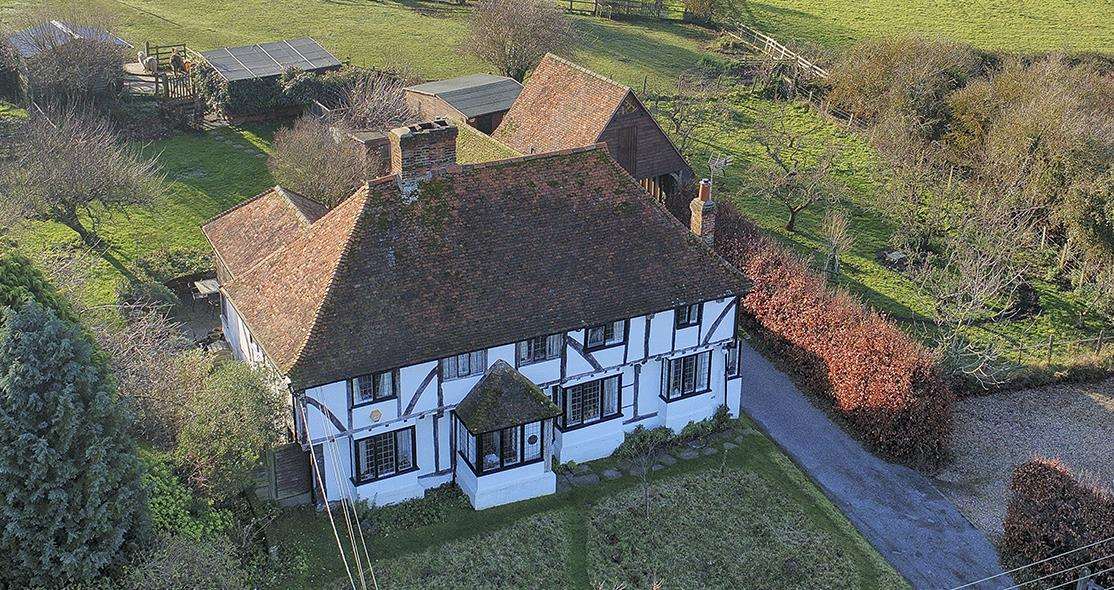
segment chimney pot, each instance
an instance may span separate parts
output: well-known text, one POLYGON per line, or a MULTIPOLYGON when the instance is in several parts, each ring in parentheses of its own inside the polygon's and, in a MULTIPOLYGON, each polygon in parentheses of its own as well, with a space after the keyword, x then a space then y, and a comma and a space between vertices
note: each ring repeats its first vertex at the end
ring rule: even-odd
POLYGON ((699 184, 698 195, 690 203, 690 228, 693 234, 699 237, 710 246, 714 245, 715 212, 715 204, 711 199, 711 179, 702 179, 699 184))

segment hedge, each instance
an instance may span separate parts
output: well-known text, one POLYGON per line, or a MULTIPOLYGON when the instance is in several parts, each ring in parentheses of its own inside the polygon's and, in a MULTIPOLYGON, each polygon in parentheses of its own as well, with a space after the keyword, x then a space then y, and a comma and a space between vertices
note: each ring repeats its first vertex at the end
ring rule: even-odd
MULTIPOLYGON (((1007 554, 1019 563, 1028 564, 1083 547, 1101 540, 1114 537, 1114 494, 1110 490, 1079 481, 1060 460, 1039 457, 1015 467, 1011 485, 1012 492, 1004 522, 1003 544, 1007 554)), ((1027 579, 1050 576, 1041 581, 1049 585, 1068 584, 1082 575, 1080 566, 1086 563, 1092 574, 1114 568, 1114 539, 1065 556, 1040 563, 1023 571, 1027 579)), ((1097 577, 1094 581, 1104 587, 1114 586, 1114 569, 1097 577)))
POLYGON ((284 71, 281 75, 264 78, 247 79, 228 82, 209 66, 203 64, 193 70, 191 76, 200 96, 210 108, 230 116, 243 116, 267 114, 285 109, 304 106, 315 100, 328 104, 334 104, 343 96, 344 90, 352 85, 359 77, 369 75, 365 70, 351 67, 320 73, 308 72, 294 68, 284 71))
POLYGON ((716 250, 752 280, 753 288, 742 300, 742 309, 767 331, 796 350, 786 358, 811 385, 830 396, 835 408, 870 446, 885 457, 919 467, 939 466, 946 458, 952 424, 954 393, 939 374, 934 356, 884 316, 864 306, 846 292, 828 286, 826 279, 814 273, 806 262, 766 236, 728 204, 721 204, 716 222, 716 250))
POLYGON ((35 301, 44 307, 53 310, 61 318, 72 323, 79 324, 80 320, 67 302, 60 296, 55 288, 27 257, 12 251, 0 254, 0 311, 6 307, 16 308, 31 300, 35 301))

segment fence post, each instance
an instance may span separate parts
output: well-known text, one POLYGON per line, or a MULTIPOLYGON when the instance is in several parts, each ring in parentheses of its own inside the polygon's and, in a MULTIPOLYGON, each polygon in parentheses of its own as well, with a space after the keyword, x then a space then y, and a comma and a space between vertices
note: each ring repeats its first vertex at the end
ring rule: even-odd
POLYGON ((1018 343, 1017 352, 1017 365, 1021 365, 1023 350, 1022 340, 1018 340, 1017 345, 1018 343))
POLYGON ((854 118, 854 113, 851 113, 849 119, 848 118, 847 128, 850 130, 852 126, 854 118))
POLYGON ((1100 354, 1101 350, 1102 350, 1105 330, 1105 328, 1101 328, 1099 335, 1096 341, 1095 352, 1096 355, 1100 354))

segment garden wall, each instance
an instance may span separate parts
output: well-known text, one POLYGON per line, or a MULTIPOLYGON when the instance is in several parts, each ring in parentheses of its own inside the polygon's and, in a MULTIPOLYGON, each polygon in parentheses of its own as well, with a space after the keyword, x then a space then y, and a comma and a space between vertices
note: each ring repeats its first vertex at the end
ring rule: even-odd
POLYGON ((742 307, 765 332, 795 349, 784 357, 810 387, 828 394, 835 408, 869 446, 887 458, 920 467, 937 466, 946 459, 951 430, 954 395, 937 370, 934 356, 882 315, 867 308, 844 291, 830 287, 825 278, 814 273, 805 261, 768 237, 729 205, 722 203, 716 221, 716 250, 754 283, 752 289, 742 300, 742 307))
MULTIPOLYGON (((1070 583, 1083 575, 1079 567, 1085 563, 1092 573, 1110 570, 1093 580, 1106 588, 1114 585, 1114 539, 1085 549, 1081 548, 1101 540, 1114 538, 1114 492, 1078 480, 1062 462, 1052 459, 1036 458, 1015 468, 1011 485, 1012 493, 1004 523, 1003 543, 1007 554, 1022 564, 1033 563, 1068 551, 1079 550, 1065 556, 1047 561, 1024 570, 1025 580, 1048 575, 1045 581, 1050 585, 1070 583)), ((1095 444, 1110 444, 1110 441, 1095 441, 1095 444)))

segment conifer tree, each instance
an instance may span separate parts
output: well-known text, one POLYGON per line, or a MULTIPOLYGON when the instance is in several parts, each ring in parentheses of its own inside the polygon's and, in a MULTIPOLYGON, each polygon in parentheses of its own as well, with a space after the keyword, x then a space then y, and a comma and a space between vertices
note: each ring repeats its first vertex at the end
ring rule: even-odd
POLYGON ((124 560, 130 545, 146 533, 146 501, 139 479, 140 467, 133 442, 127 434, 128 415, 115 396, 102 364, 95 362, 92 345, 78 327, 32 301, 5 311, 0 329, 0 587, 62 587, 96 579, 124 560))

